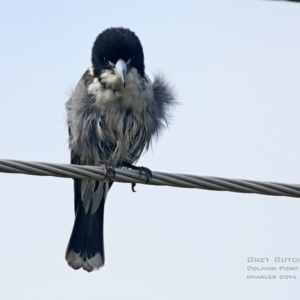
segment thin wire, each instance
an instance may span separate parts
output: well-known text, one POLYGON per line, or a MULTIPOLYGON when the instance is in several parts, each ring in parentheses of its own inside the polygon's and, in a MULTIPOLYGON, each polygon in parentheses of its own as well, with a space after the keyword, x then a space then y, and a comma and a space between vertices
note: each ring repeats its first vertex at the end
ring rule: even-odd
MULTIPOLYGON (((148 184, 153 185, 178 187, 183 188, 192 188, 219 191, 225 191, 241 193, 253 193, 266 195, 295 197, 300 198, 300 184, 290 184, 270 182, 264 182, 236 179, 231 179, 215 177, 201 176, 182 174, 174 174, 152 171, 153 177, 149 180, 148 184)), ((105 180, 105 171, 102 167, 47 163, 0 159, 0 172, 9 173, 17 173, 29 175, 62 177, 67 178, 75 178, 95 180, 105 180)), ((143 174, 140 176, 138 171, 125 169, 115 168, 115 177, 111 179, 117 182, 145 184, 147 177, 143 174)))

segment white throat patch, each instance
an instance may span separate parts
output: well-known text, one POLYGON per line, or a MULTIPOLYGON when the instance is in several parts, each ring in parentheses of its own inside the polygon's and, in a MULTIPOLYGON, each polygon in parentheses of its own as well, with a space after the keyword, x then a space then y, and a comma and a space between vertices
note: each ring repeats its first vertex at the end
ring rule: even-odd
MULTIPOLYGON (((96 104, 100 106, 107 105, 113 105, 113 102, 117 102, 119 106, 121 104, 125 108, 131 108, 133 111, 141 113, 143 109, 146 101, 153 100, 153 92, 152 85, 139 76, 138 72, 135 68, 131 68, 127 74, 125 78, 125 88, 122 81, 118 76, 117 76, 110 70, 106 70, 101 73, 100 77, 101 83, 98 78, 94 78, 93 82, 88 86, 88 93, 94 95, 96 102, 96 104)), ((92 75, 92 70, 90 67, 90 72, 92 75)))

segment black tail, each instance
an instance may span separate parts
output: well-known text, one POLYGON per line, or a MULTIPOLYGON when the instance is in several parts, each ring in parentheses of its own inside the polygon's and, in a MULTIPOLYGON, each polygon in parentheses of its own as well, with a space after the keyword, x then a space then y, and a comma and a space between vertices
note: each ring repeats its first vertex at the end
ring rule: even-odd
MULTIPOLYGON (((103 232, 104 212, 105 200, 107 192, 103 192, 102 198, 98 208, 94 213, 86 212, 81 197, 81 179, 74 179, 75 213, 75 221, 72 233, 67 248, 65 257, 70 267, 77 269, 82 268, 87 271, 90 272, 103 266, 105 261, 104 247, 103 232)), ((103 188, 108 190, 111 186, 113 182, 103 183, 103 188)))

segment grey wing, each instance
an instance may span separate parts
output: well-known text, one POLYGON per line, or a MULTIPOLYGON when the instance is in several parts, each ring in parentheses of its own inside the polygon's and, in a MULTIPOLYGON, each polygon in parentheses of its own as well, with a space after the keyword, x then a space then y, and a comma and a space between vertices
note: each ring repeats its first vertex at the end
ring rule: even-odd
MULTIPOLYGON (((75 220, 73 229, 66 252, 66 259, 69 265, 75 269, 82 268, 88 271, 101 267, 104 263, 105 257, 104 252, 103 229, 104 207, 107 193, 113 182, 108 182, 80 179, 74 179, 74 190, 75 220)), ((97 120, 92 110, 93 99, 87 94, 87 85, 92 79, 88 71, 82 77, 71 96, 66 105, 69 136, 69 145, 71 153, 71 164, 86 165, 96 165, 95 155, 97 138, 95 136, 95 129, 92 125, 96 125, 97 120), (94 116, 95 120, 91 120, 91 116, 94 116)))
MULTIPOLYGON (((93 78, 87 69, 66 104, 68 128, 69 134, 69 146, 71 153, 71 164, 86 165, 99 165, 102 155, 100 151, 99 143, 102 143, 100 138, 96 135, 97 127, 100 123, 100 117, 95 112, 93 107, 94 99, 87 93, 87 86, 92 82, 93 78)), ((100 204, 101 199, 105 199, 108 189, 103 187, 106 185, 102 182, 82 179, 84 180, 74 180, 75 204, 75 212, 78 206, 78 201, 82 201, 86 212, 94 213, 100 204)))

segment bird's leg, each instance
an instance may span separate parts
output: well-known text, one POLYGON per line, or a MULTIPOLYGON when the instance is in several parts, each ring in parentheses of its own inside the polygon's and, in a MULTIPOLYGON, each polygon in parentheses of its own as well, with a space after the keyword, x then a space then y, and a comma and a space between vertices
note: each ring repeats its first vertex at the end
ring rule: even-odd
MULTIPOLYGON (((145 171, 146 181, 146 185, 149 181, 151 177, 152 179, 152 174, 151 170, 145 167, 141 167, 135 166, 127 162, 122 162, 122 167, 125 167, 130 168, 134 170, 138 170, 141 177, 143 171, 144 173, 145 171)), ((132 183, 132 191, 135 192, 134 188, 136 184, 137 183, 132 183)))
POLYGON ((100 165, 105 171, 105 176, 104 180, 106 179, 110 179, 115 177, 115 171, 114 167, 111 167, 113 166, 106 164, 108 163, 101 163, 100 165))

